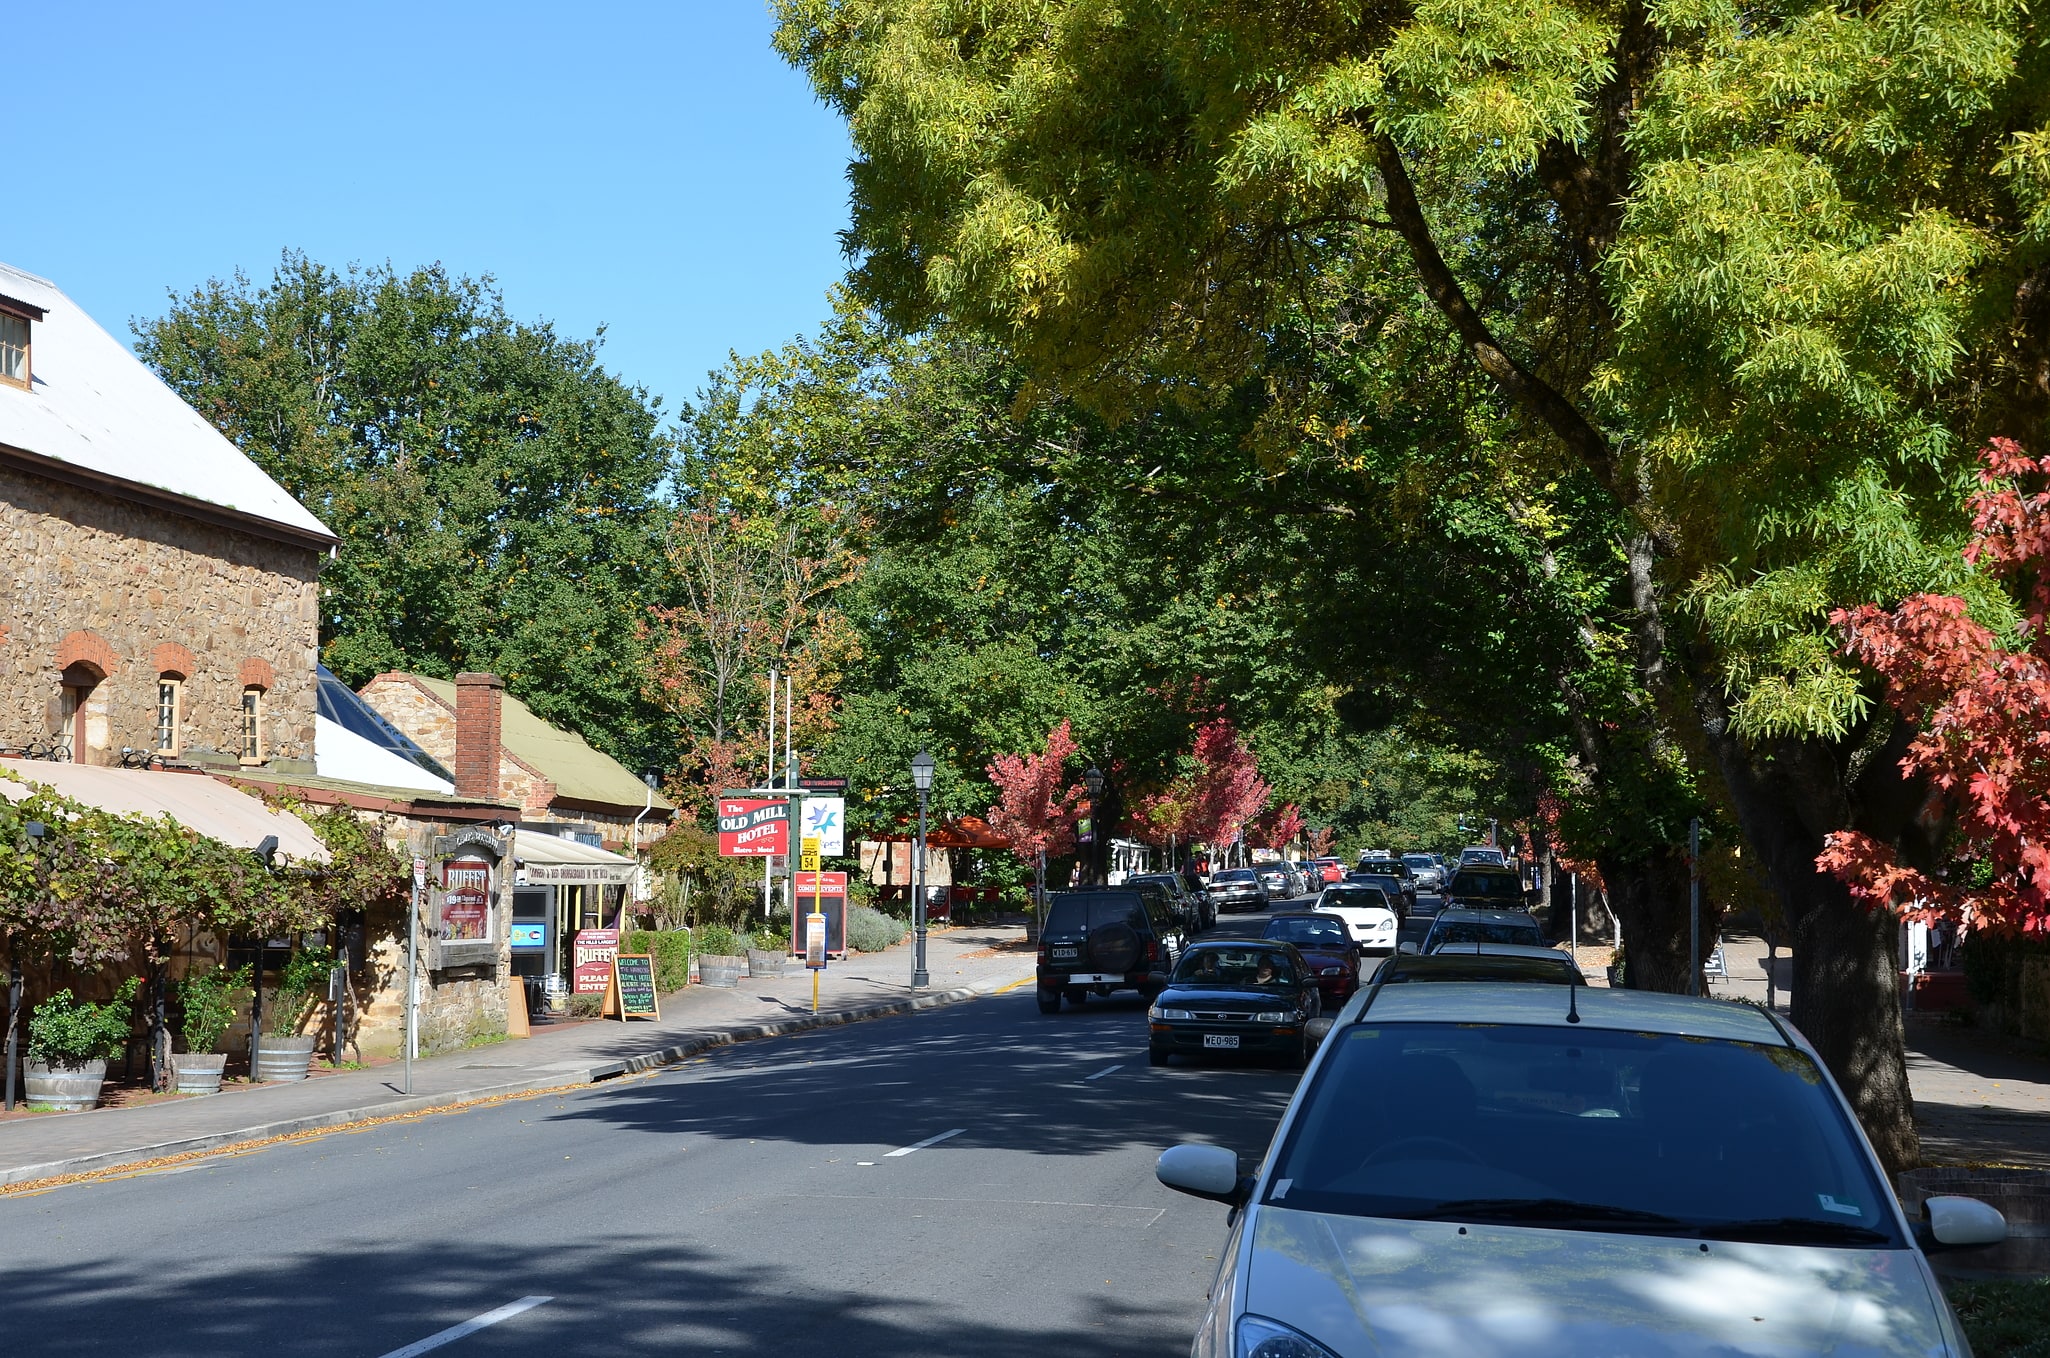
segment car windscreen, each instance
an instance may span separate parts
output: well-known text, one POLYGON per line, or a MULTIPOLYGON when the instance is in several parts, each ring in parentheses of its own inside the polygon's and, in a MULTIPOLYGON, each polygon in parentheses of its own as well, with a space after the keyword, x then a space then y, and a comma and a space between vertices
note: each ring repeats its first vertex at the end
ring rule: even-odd
POLYGON ((1292 943, 1300 947, 1325 947, 1344 948, 1350 945, 1350 935, 1343 922, 1337 919, 1325 919, 1305 917, 1284 917, 1269 921, 1264 933, 1265 938, 1292 943))
POLYGON ((1226 986, 1236 988, 1293 988, 1297 983, 1294 963, 1284 951, 1250 944, 1242 947, 1203 948, 1190 951, 1175 970, 1171 984, 1178 986, 1226 986))
POLYGON ((1448 890, 1449 895, 1464 898, 1504 899, 1522 901, 1524 894, 1521 880, 1515 873, 1498 870, 1463 869, 1455 874, 1448 890))
POLYGON ((1560 956, 1556 962, 1541 958, 1512 956, 1464 955, 1439 953, 1428 956, 1391 959, 1376 972, 1375 979, 1385 985, 1424 981, 1479 982, 1506 981, 1569 984, 1579 979, 1577 970, 1566 957, 1560 956))
POLYGON ((1334 1035, 1277 1160, 1265 1201, 1304 1211, 1384 1218, 1444 1220, 1830 1247, 1902 1247, 1882 1184, 1813 1062, 1796 1048, 1645 1032, 1505 1024, 1393 1023, 1353 1025, 1334 1035))
POLYGON ((1450 943, 1472 943, 1544 946, 1542 935, 1535 923, 1479 920, 1453 920, 1440 922, 1430 933, 1429 942, 1433 948, 1450 943))
POLYGON ((1255 880, 1251 869, 1232 869, 1217 874, 1212 880, 1219 882, 1246 882, 1255 880))
POLYGON ((1378 887, 1328 887, 1319 898, 1319 905, 1359 908, 1370 908, 1387 909, 1389 897, 1378 887))
POLYGON ((1058 934, 1091 933, 1107 927, 1122 924, 1141 932, 1148 928, 1142 903, 1134 896, 1107 895, 1103 896, 1055 896, 1050 903, 1045 932, 1058 934))
POLYGON ((1426 868, 1433 868, 1437 866, 1428 855, 1416 854, 1418 855, 1406 855, 1402 861, 1413 869, 1426 868))

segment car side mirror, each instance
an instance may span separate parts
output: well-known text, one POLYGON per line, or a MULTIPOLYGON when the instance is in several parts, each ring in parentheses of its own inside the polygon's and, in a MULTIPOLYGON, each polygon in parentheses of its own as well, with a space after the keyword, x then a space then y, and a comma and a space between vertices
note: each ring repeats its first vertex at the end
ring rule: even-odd
POLYGON ((1946 1195, 1928 1197, 1924 1205, 1927 1221, 1927 1244, 1945 1248, 1961 1248, 1999 1244, 2008 1237, 2008 1225, 2002 1213, 1988 1204, 1970 1197, 1946 1195))
POLYGON ((1164 1186, 1194 1196, 1225 1203, 1235 1209, 1243 1205, 1250 1196, 1253 1179, 1239 1175, 1238 1154, 1226 1148, 1196 1143, 1185 1143, 1163 1150, 1156 1163, 1156 1177, 1164 1186))
POLYGON ((1398 953, 1408 956, 1421 956, 1421 948, 1416 942, 1405 941, 1398 944, 1398 953))

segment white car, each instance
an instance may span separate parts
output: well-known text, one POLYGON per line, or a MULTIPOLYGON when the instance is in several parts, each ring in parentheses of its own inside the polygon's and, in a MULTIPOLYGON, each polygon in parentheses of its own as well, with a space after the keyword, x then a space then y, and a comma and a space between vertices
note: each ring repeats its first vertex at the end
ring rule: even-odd
POLYGON ((1388 907, 1386 894, 1378 889, 1339 884, 1323 888, 1312 910, 1338 916, 1344 920, 1354 941, 1368 953, 1394 953, 1398 943, 1399 921, 1394 910, 1388 907))
POLYGON ((1186 1143, 1162 1153, 1156 1172, 1165 1186, 1236 1207, 1193 1358, 1420 1358, 1424 1355, 1516 1355, 1520 1358, 1645 1354, 1691 1358, 1815 1354, 1885 1358, 1969 1353, 1924 1251, 1996 1243, 2007 1233, 2000 1213, 1969 1197, 1929 1198, 1926 1221, 1909 1222, 1840 1092, 1807 1041, 1760 1008, 1646 992, 1528 984, 1447 982, 1370 988, 1345 1005, 1303 1079, 1262 1163, 1247 1177, 1231 1149, 1186 1143))

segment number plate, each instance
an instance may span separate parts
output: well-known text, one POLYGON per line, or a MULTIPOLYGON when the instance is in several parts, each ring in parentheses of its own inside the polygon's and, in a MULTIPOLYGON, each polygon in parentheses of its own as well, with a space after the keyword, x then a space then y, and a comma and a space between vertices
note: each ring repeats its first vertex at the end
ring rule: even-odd
POLYGON ((1075 960, 1079 955, 1079 949, 1075 947, 1055 947, 1050 954, 1056 959, 1065 960, 1075 960))
POLYGON ((1229 1049, 1237 1049, 1241 1043, 1238 1035, 1212 1034, 1205 1034, 1203 1040, 1203 1044, 1206 1048, 1229 1049))

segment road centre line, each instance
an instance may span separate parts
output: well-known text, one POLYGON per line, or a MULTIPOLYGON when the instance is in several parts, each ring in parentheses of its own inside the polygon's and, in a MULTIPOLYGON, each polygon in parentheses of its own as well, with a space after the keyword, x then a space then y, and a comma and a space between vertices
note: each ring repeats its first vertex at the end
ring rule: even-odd
POLYGON ((550 1296, 527 1296, 445 1329, 407 1346, 389 1352, 381 1358, 412 1358, 453 1342, 478 1331, 501 1322, 552 1300, 550 1296))
POLYGON ((905 1147, 899 1148, 886 1153, 884 1158, 892 1158, 905 1156, 917 1151, 935 1145, 960 1134, 966 1129, 954 1128, 905 1147))
POLYGON ((1086 1082, 1092 1082, 1103 1078, 1123 1068, 1123 1064, 1115 1064, 1084 1078, 1086 1082))

